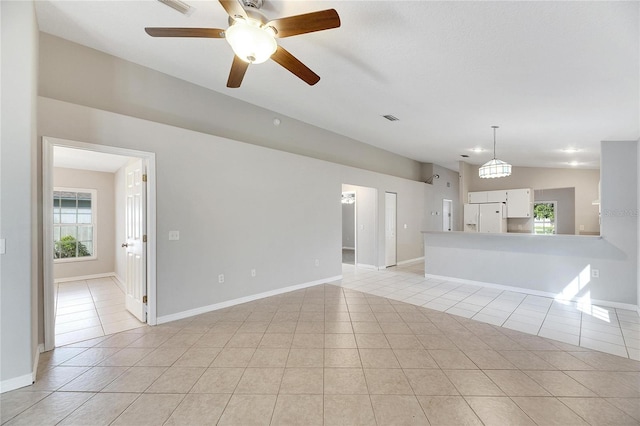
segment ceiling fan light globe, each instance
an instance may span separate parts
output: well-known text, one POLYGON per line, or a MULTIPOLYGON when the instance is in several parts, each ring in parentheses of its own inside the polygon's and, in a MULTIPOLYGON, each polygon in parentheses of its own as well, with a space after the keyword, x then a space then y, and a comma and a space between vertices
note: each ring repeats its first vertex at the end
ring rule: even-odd
POLYGON ((511 165, 501 160, 494 158, 480 167, 479 170, 479 178, 498 178, 510 176, 512 167, 511 165))
POLYGON ((225 34, 225 38, 238 58, 248 63, 257 64, 267 61, 277 49, 277 44, 270 32, 256 25, 254 25, 244 20, 239 20, 226 30, 225 34))

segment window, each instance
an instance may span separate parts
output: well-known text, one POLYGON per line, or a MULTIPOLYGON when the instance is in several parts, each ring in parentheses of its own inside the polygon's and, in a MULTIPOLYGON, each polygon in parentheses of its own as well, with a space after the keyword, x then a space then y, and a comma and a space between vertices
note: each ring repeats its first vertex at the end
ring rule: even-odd
POLYGON ((556 201, 547 201, 543 202, 534 202, 534 234, 555 234, 556 232, 555 226, 556 220, 556 201))
POLYGON ((55 188, 53 194, 53 221, 54 243, 54 260, 59 261, 89 260, 96 258, 96 191, 89 189, 79 189, 55 188))

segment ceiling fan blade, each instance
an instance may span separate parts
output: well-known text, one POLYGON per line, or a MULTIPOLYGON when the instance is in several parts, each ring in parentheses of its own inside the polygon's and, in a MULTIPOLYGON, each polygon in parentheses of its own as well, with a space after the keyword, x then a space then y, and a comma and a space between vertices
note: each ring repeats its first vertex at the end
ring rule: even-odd
POLYGON ((272 20, 265 25, 270 26, 277 30, 275 37, 280 38, 288 37, 307 33, 325 30, 339 27, 341 23, 338 14, 335 9, 330 9, 326 10, 272 20))
POLYGON ((154 27, 148 27, 144 29, 150 36, 157 37, 190 37, 213 38, 224 38, 224 30, 215 28, 176 28, 154 27))
POLYGON ((247 69, 248 69, 249 63, 243 61, 234 55, 234 57, 227 83, 227 87, 232 88, 237 88, 241 86, 242 81, 247 69))
POLYGON ((242 17, 246 19, 247 17, 246 13, 244 9, 240 4, 238 0, 219 0, 222 6, 231 18, 235 19, 236 15, 242 17))
POLYGON ((286 50, 280 46, 278 46, 277 50, 270 58, 310 85, 316 84, 321 78, 286 50))

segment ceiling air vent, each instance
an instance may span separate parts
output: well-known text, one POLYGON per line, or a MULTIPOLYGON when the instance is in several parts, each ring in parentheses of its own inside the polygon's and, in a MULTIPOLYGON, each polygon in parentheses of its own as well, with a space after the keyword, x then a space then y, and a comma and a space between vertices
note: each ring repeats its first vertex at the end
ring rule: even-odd
POLYGON ((195 9, 191 6, 179 0, 157 0, 161 3, 168 6, 181 13, 185 15, 191 15, 195 9))
POLYGON ((386 115, 383 115, 384 118, 390 121, 398 121, 400 120, 396 117, 390 114, 386 115))

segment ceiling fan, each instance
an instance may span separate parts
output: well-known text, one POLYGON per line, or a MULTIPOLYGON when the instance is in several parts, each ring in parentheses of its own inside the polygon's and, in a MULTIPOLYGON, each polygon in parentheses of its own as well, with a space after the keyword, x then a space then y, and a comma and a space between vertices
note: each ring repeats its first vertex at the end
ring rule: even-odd
POLYGON ((310 85, 315 85, 321 78, 276 42, 275 38, 282 38, 340 27, 340 18, 335 10, 331 9, 277 19, 268 20, 259 10, 262 5, 263 0, 241 0, 243 4, 236 0, 219 0, 222 6, 229 15, 229 26, 226 30, 214 28, 182 28, 148 27, 144 30, 152 37, 180 37, 225 38, 235 53, 227 83, 227 87, 236 89, 240 86, 249 65, 262 63, 270 58, 310 85))

